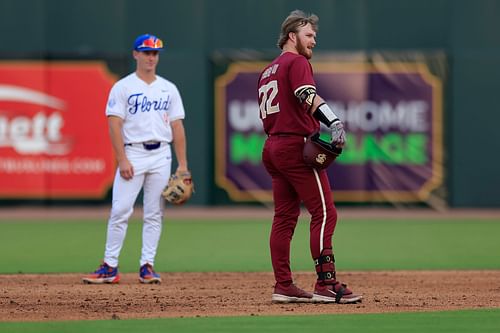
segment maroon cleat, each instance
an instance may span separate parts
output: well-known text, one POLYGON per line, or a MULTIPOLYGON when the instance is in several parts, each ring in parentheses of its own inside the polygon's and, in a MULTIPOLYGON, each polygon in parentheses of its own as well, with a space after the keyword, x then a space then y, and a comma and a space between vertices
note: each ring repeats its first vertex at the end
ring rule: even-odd
POLYGON ((353 293, 346 285, 337 281, 332 284, 322 284, 316 283, 315 289, 313 294, 312 301, 316 303, 338 303, 342 304, 353 303, 361 302, 362 295, 358 295, 353 293))
POLYGON ((288 286, 284 286, 276 283, 272 297, 272 303, 308 303, 312 301, 312 294, 301 289, 296 286, 293 283, 288 286))

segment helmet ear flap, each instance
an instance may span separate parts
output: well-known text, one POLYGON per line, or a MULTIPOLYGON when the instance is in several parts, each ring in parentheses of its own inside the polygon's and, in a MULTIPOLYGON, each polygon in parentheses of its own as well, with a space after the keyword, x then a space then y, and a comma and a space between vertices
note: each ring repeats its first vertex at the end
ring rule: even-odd
POLYGON ((316 169, 324 169, 328 167, 342 152, 342 148, 335 147, 320 138, 319 132, 316 132, 307 138, 304 144, 303 154, 304 162, 308 165, 316 169))

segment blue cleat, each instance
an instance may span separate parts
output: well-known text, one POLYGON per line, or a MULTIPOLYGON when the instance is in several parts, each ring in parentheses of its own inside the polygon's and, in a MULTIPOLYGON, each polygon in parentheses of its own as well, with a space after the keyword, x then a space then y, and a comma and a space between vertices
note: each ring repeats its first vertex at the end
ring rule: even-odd
POLYGON ((141 283, 148 284, 157 284, 161 283, 161 279, 160 275, 155 272, 152 265, 151 265, 147 263, 140 267, 140 275, 139 280, 141 283))
POLYGON ((83 283, 88 284, 106 284, 104 283, 112 284, 119 283, 120 279, 120 275, 117 267, 112 267, 108 265, 105 261, 104 263, 100 265, 98 269, 93 273, 87 276, 82 279, 83 283))

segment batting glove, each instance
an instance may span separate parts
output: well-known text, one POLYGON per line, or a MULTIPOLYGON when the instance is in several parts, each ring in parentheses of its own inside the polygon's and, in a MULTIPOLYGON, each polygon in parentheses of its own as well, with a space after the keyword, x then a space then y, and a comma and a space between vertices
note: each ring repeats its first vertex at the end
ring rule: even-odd
POLYGON ((335 122, 330 125, 331 133, 331 143, 333 146, 340 147, 340 148, 344 146, 346 142, 346 136, 343 123, 339 120, 337 119, 335 122))

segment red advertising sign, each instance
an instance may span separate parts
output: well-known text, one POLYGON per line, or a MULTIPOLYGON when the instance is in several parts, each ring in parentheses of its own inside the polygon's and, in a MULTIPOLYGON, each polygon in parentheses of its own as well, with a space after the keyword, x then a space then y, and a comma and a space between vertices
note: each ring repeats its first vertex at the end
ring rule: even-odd
POLYGON ((115 170, 115 163, 108 132, 105 111, 108 93, 116 79, 102 62, 0 62, 0 197, 21 198, 103 198, 111 186, 115 170))

